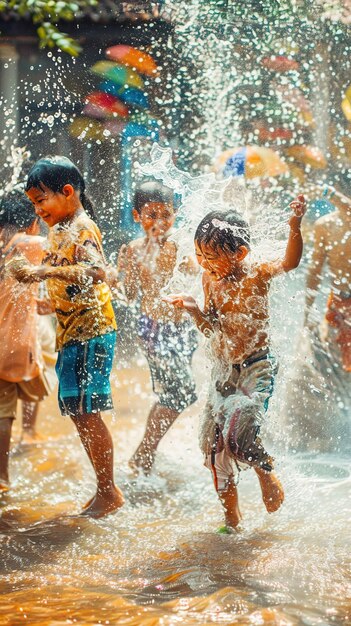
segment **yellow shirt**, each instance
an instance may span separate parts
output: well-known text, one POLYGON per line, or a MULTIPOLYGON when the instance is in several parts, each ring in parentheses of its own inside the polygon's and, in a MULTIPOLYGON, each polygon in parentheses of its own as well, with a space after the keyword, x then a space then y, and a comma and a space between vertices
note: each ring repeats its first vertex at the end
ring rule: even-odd
MULTIPOLYGON (((83 342, 116 329, 116 323, 112 305, 110 289, 106 283, 93 284, 89 278, 78 283, 69 283, 52 277, 47 282, 49 296, 53 304, 57 318, 57 331, 56 346, 59 351, 68 342, 83 342)), ((83 211, 67 225, 58 224, 50 230, 49 241, 49 250, 43 262, 51 266, 59 266, 76 265, 83 267, 88 265, 95 266, 104 266, 105 264, 101 240, 101 234, 95 223, 83 211)))

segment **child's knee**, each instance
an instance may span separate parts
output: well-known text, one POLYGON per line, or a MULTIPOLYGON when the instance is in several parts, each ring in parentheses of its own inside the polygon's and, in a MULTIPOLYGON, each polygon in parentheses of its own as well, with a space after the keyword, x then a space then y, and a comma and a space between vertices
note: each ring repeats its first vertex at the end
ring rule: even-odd
POLYGON ((237 483, 238 475, 238 470, 234 465, 232 460, 228 455, 226 451, 222 450, 221 452, 214 454, 213 453, 205 454, 205 458, 204 465, 211 471, 215 488, 219 496, 227 490, 230 485, 234 485, 237 483))

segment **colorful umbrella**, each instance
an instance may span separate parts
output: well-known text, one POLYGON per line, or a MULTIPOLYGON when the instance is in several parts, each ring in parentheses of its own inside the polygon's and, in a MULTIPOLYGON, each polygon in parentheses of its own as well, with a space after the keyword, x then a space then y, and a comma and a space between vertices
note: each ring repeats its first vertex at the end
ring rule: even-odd
POLYGON ((127 45, 117 45, 106 49, 106 55, 108 58, 133 68, 134 69, 145 75, 153 77, 157 76, 157 67, 155 62, 151 56, 146 53, 127 45))
POLYGON ((126 85, 140 89, 144 89, 144 82, 140 76, 135 72, 133 70, 129 69, 122 65, 108 61, 99 61, 90 68, 92 72, 114 82, 118 85, 122 86, 126 85))
POLYGON ((74 137, 79 139, 92 140, 103 140, 107 138, 104 134, 104 124, 99 121, 90 119, 86 117, 80 117, 74 119, 70 126, 70 134, 74 137))
POLYGON ((99 86, 99 90, 119 98, 126 104, 146 109, 150 108, 148 98, 146 93, 138 89, 126 86, 119 86, 112 81, 107 80, 102 82, 99 86))
POLYGON ((275 141, 276 139, 289 140, 293 137, 293 131, 289 129, 281 127, 272 128, 267 126, 264 122, 258 121, 254 123, 255 128, 258 132, 258 137, 260 141, 275 141))
POLYGON ((280 97, 285 101, 290 103, 299 110, 309 112, 311 107, 309 102, 303 93, 300 88, 284 85, 280 85, 274 84, 273 86, 275 91, 280 94, 280 97))
POLYGON ((286 150, 286 154, 291 157, 292 157, 297 161, 305 165, 309 165, 315 169, 324 169, 327 165, 327 161, 324 155, 320 149, 314 146, 306 145, 295 145, 290 147, 286 150))
POLYGON ((225 177, 232 176, 238 176, 242 175, 248 178, 277 176, 288 172, 288 167, 274 150, 268 148, 256 146, 248 146, 244 147, 240 147, 228 150, 221 154, 216 163, 216 169, 222 172, 225 177))
POLYGON ((107 120, 104 125, 105 130, 107 130, 110 134, 112 137, 120 136, 122 132, 126 126, 126 122, 121 120, 107 120))
POLYGON ((289 58, 285 56, 277 55, 273 55, 275 56, 267 57, 263 58, 261 62, 263 66, 270 70, 280 72, 286 72, 299 69, 299 63, 293 59, 289 58))
MULTIPOLYGON (((95 91, 87 95, 85 99, 85 107, 89 106, 94 108, 95 111, 101 111, 101 117, 114 117, 116 116, 125 118, 128 117, 129 111, 127 106, 120 100, 116 97, 107 93, 100 91, 95 91)), ((100 117, 100 115, 95 114, 94 117, 100 117)), ((89 115, 88 111, 86 115, 89 115)))

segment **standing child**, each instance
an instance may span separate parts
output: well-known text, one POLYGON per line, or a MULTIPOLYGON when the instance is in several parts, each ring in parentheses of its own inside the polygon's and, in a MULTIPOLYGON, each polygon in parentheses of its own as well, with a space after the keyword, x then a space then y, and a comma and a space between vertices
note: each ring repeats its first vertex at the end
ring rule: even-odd
POLYGON ((26 192, 34 205, 36 214, 50 227, 49 250, 41 267, 23 267, 17 269, 16 276, 19 281, 47 281, 48 294, 57 317, 57 341, 58 357, 56 369, 59 381, 59 405, 63 415, 69 415, 74 422, 82 442, 95 471, 97 482, 97 492, 84 508, 83 514, 95 517, 101 517, 123 506, 123 495, 113 482, 113 443, 109 432, 101 417, 101 411, 113 408, 109 378, 112 366, 116 332, 116 324, 111 302, 110 291, 105 281, 105 265, 99 229, 88 215, 92 213, 91 204, 85 194, 85 183, 80 172, 70 160, 64 157, 47 157, 38 161, 29 173, 26 192))
POLYGON ((224 506, 226 517, 226 528, 236 528, 241 518, 238 502, 236 474, 242 464, 253 466, 259 478, 264 503, 269 513, 277 510, 283 502, 284 496, 282 486, 273 472, 273 460, 264 449, 258 436, 273 388, 275 366, 270 354, 268 296, 271 278, 280 273, 290 271, 299 265, 303 247, 300 226, 301 220, 306 209, 303 195, 290 204, 294 214, 290 219, 290 233, 284 258, 275 262, 256 264, 249 261, 250 238, 249 225, 233 211, 226 212, 216 211, 209 213, 200 223, 195 234, 195 248, 198 261, 203 269, 204 311, 200 310, 194 298, 183 294, 167 296, 167 300, 177 307, 189 312, 200 330, 211 339, 211 349, 213 358, 212 387, 200 431, 200 444, 205 456, 205 465, 212 471, 216 490, 224 506))
MULTIPOLYGON (((177 311, 161 300, 160 291, 172 277, 176 267, 177 251, 176 244, 168 239, 175 217, 173 202, 173 194, 168 188, 145 182, 136 193, 134 201, 133 217, 141 226, 145 234, 132 242, 121 250, 119 264, 124 269, 124 284, 126 296, 131 303, 141 296, 141 313, 138 323, 138 334, 149 365, 154 391, 158 397, 148 417, 144 437, 130 462, 131 467, 149 473, 153 465, 156 451, 161 440, 180 413, 196 400, 195 384, 192 376, 191 363, 193 353, 197 345, 196 330, 185 318, 182 311, 177 311)), ((195 273, 190 260, 183 260, 181 271, 195 273)))
POLYGON ((35 421, 39 403, 51 390, 43 374, 44 366, 40 344, 40 334, 38 326, 37 304, 38 288, 37 284, 19 285, 7 270, 17 255, 21 255, 28 263, 40 264, 43 257, 43 238, 39 236, 39 225, 31 203, 20 189, 16 189, 4 196, 0 204, 0 244, 1 248, 0 277, 1 296, 0 303, 0 323, 1 331, 0 354, 0 492, 8 491, 9 487, 9 458, 12 424, 17 412, 17 401, 22 399, 23 431, 27 439, 35 434, 35 421))

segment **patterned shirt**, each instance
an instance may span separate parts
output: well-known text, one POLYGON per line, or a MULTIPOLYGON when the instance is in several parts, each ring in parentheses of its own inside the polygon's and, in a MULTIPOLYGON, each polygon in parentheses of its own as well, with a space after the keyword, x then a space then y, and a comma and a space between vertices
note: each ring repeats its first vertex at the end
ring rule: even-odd
MULTIPOLYGON (((88 276, 85 280, 80 279, 75 283, 53 278, 47 280, 48 293, 54 307, 58 322, 57 329, 57 340, 56 344, 58 351, 66 344, 74 342, 84 342, 94 337, 110 332, 117 328, 113 308, 111 302, 111 294, 108 285, 104 282, 94 284, 88 276)), ((95 223, 83 211, 67 225, 58 224, 51 229, 49 237, 49 250, 43 262, 53 267, 73 265, 80 267, 95 266, 105 266, 105 261, 102 247, 101 234, 95 223)))

